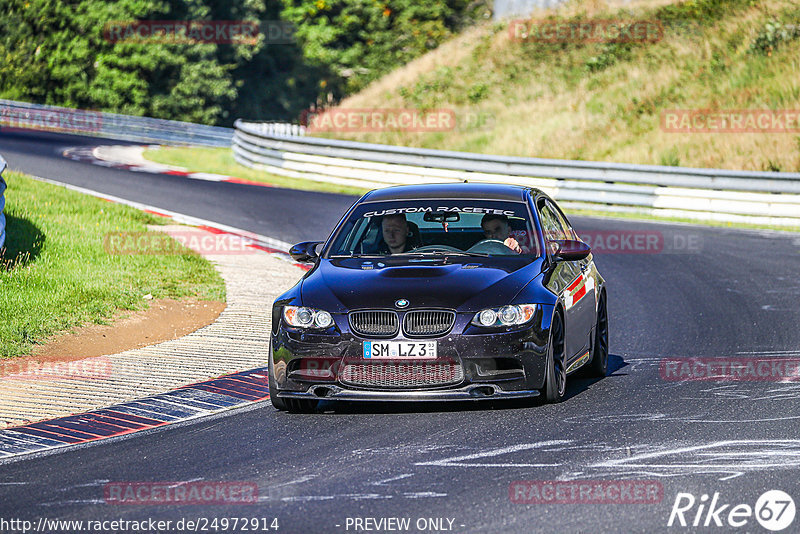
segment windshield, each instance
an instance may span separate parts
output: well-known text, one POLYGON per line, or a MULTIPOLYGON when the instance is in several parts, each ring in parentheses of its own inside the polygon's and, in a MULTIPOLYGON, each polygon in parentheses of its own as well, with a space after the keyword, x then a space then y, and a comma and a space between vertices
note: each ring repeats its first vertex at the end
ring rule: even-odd
POLYGON ((367 202, 356 207, 338 231, 326 257, 354 256, 423 255, 538 256, 540 252, 527 205, 522 202, 452 199, 429 199, 422 201, 367 202))

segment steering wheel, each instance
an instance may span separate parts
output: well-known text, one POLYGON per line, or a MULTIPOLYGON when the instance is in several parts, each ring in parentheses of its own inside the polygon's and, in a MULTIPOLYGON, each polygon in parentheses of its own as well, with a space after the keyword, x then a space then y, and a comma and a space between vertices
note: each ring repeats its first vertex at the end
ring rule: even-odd
POLYGON ((463 252, 463 250, 457 248, 452 246, 446 245, 427 245, 413 249, 413 252, 421 252, 441 250, 441 251, 458 252, 463 252))
POLYGON ((506 255, 511 253, 512 251, 509 247, 505 245, 503 241, 492 239, 485 239, 480 241, 468 249, 467 252, 472 252, 494 254, 502 254, 506 255))

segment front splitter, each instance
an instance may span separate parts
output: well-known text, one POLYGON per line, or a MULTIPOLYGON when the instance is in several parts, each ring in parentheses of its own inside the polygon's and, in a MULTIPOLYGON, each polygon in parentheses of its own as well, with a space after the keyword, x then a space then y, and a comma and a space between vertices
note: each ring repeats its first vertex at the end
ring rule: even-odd
POLYGON ((477 401, 482 400, 532 398, 541 395, 540 390, 505 391, 493 384, 470 384, 470 385, 455 389, 439 390, 371 390, 349 389, 336 385, 312 385, 307 392, 278 392, 277 397, 281 398, 354 401, 395 401, 399 402, 418 401, 477 401))

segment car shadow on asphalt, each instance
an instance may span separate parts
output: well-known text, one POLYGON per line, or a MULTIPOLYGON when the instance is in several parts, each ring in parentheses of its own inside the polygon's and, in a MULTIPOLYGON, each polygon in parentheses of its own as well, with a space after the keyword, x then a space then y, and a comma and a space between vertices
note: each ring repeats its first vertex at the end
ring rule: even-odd
MULTIPOLYGON (((541 396, 528 399, 483 400, 444 402, 371 402, 321 401, 314 412, 333 415, 422 413, 445 412, 483 411, 492 410, 515 410, 547 406, 541 396)), ((568 378, 566 395, 562 403, 566 402, 584 392, 595 384, 612 376, 621 376, 616 372, 628 365, 620 355, 609 354, 607 375, 603 378, 581 376, 580 371, 568 378)))
POLYGON ((566 394, 563 403, 589 389, 593 385, 603 380, 607 380, 611 377, 622 376, 626 374, 616 372, 628 365, 621 356, 613 354, 609 354, 608 359, 608 369, 605 377, 601 378, 593 377, 589 377, 582 375, 580 370, 568 378, 566 394))

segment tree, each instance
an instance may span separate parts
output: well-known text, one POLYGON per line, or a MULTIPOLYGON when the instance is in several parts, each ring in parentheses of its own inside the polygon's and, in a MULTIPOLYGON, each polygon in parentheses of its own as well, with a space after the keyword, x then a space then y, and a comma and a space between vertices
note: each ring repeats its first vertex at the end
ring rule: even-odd
POLYGON ((436 47, 485 9, 484 2, 468 3, 463 0, 302 0, 282 0, 284 7, 282 14, 284 19, 296 25, 298 39, 303 49, 304 56, 311 65, 325 66, 332 71, 333 77, 327 81, 327 87, 337 98, 355 91, 393 69, 436 47))
POLYGON ((121 0, 114 2, 99 0, 75 0, 64 2, 45 0, 3 0, 5 17, 0 21, 0 54, 4 59, 0 64, 0 95, 7 98, 41 103, 207 123, 216 123, 237 94, 229 73, 235 66, 219 63, 216 44, 171 44, 156 42, 111 41, 105 31, 109 23, 142 20, 167 20, 204 16, 208 11, 200 2, 169 3, 152 0, 121 0))

